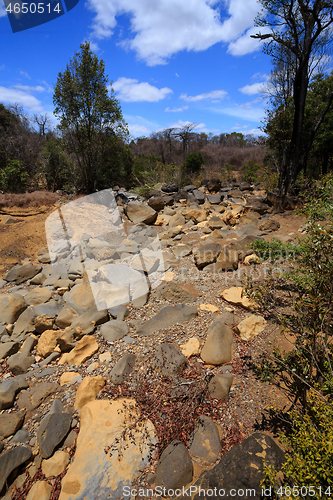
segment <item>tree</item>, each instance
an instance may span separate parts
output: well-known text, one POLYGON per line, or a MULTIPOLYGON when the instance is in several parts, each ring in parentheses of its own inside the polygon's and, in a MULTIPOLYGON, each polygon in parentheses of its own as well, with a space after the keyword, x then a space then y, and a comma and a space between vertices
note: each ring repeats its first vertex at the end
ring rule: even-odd
MULTIPOLYGON (((300 158, 306 97, 309 83, 311 63, 315 56, 321 56, 329 51, 331 40, 330 28, 333 22, 333 15, 332 2, 323 0, 259 0, 263 8, 256 20, 256 25, 270 29, 270 33, 252 35, 252 37, 262 40, 267 40, 264 47, 264 51, 273 57, 278 47, 282 46, 295 58, 296 64, 293 82, 293 101, 294 105, 292 133, 289 147, 280 170, 279 183, 280 193, 285 194, 293 188, 297 175, 301 171, 300 158)), ((331 98, 330 103, 333 99, 333 89, 330 91, 331 98)), ((325 109, 319 121, 324 119, 325 109)))
POLYGON ((69 151, 74 154, 78 164, 81 178, 79 181, 87 192, 92 192, 98 187, 102 187, 103 179, 105 179, 105 169, 112 171, 116 167, 113 163, 117 157, 109 152, 120 142, 124 143, 128 134, 126 126, 123 119, 119 101, 115 97, 112 85, 108 86, 108 77, 105 73, 105 65, 103 59, 99 60, 90 48, 90 44, 87 42, 80 45, 81 52, 76 52, 63 73, 59 73, 55 87, 53 100, 55 107, 54 113, 60 120, 59 128, 69 151), (102 165, 104 172, 100 180, 100 169, 102 165))
POLYGON ((180 129, 176 132, 174 132, 174 136, 180 138, 182 142, 183 148, 183 152, 184 158, 185 158, 188 151, 188 147, 191 139, 193 138, 194 134, 192 131, 197 125, 193 123, 190 123, 185 125, 180 129))

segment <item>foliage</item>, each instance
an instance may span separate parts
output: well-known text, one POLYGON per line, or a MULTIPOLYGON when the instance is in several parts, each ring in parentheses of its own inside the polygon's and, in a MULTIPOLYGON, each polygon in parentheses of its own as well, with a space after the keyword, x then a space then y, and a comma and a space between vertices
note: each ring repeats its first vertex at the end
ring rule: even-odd
POLYGON ((289 258, 295 256, 298 251, 298 247, 293 245, 289 243, 283 243, 279 240, 273 237, 270 243, 262 239, 257 239, 251 244, 251 248, 254 249, 263 260, 269 260, 273 263, 280 259, 284 260, 289 258))
POLYGON ((303 487, 302 498, 312 498, 316 499, 329 498, 333 492, 328 489, 333 486, 332 464, 333 460, 333 429, 332 425, 333 415, 333 407, 313 393, 309 397, 307 410, 301 415, 295 410, 288 412, 292 425, 290 434, 283 434, 279 436, 280 440, 285 443, 286 449, 285 462, 282 468, 284 476, 283 481, 277 482, 276 473, 273 467, 265 467, 265 479, 262 484, 268 487, 273 487, 271 499, 282 498, 278 491, 289 492, 288 485, 290 489, 290 498, 296 498, 301 495, 296 489, 303 487), (308 490, 310 485, 312 490, 308 490))
MULTIPOLYGON (((260 32, 251 37, 265 41, 264 51, 271 56, 275 61, 287 57, 292 66, 290 73, 292 77, 292 113, 290 143, 283 150, 283 154, 280 163, 279 187, 281 194, 285 194, 293 188, 297 176, 302 168, 301 155, 301 148, 304 143, 304 125, 305 107, 309 83, 315 60, 319 61, 328 56, 330 52, 331 37, 330 33, 333 22, 333 14, 331 2, 324 2, 320 0, 312 0, 287 2, 283 0, 259 0, 262 8, 256 19, 256 26, 265 28, 265 33, 260 32)), ((313 124, 310 144, 315 136, 318 126, 323 119, 327 110, 326 107, 317 122, 313 124)), ((333 90, 331 88, 329 98, 330 104, 333 99, 333 90)), ((284 103, 279 102, 277 108, 284 110, 284 103)))
POLYGON ((70 185, 73 178, 73 165, 70 159, 63 150, 63 145, 60 138, 55 138, 47 141, 45 147, 43 154, 45 160, 45 164, 43 169, 48 189, 52 191, 65 189, 66 191, 70 189, 70 185))
POLYGON ((59 128, 62 133, 68 152, 75 155, 78 166, 78 177, 75 182, 82 185, 87 192, 93 192, 97 186, 100 190, 111 176, 105 174, 115 169, 119 172, 122 168, 119 163, 122 155, 118 155, 119 143, 124 145, 128 132, 124 123, 119 102, 115 97, 112 86, 108 87, 108 78, 105 74, 105 65, 103 60, 99 60, 95 54, 90 50, 90 44, 87 42, 80 45, 81 52, 76 52, 63 73, 59 73, 55 87, 53 100, 55 107, 54 113, 60 120, 59 128), (104 172, 99 172, 102 165, 104 172))
POLYGON ((258 181, 257 180, 257 170, 260 169, 260 165, 253 160, 249 160, 246 164, 243 165, 242 169, 244 172, 244 177, 245 181, 250 183, 258 181))
POLYGON ((182 166, 182 170, 183 174, 199 174, 203 165, 205 162, 201 152, 197 153, 192 153, 187 156, 182 166))
POLYGON ((6 167, 0 170, 0 190, 7 191, 15 193, 23 192, 26 188, 28 179, 28 173, 25 171, 21 161, 17 160, 7 160, 7 164, 6 167))

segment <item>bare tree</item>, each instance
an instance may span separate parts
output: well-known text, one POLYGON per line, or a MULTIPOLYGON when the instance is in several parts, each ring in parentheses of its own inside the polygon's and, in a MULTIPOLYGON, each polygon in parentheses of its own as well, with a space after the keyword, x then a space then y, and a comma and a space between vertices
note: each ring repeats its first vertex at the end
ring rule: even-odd
POLYGON ((198 124, 190 123, 183 126, 183 127, 173 134, 176 137, 180 138, 182 142, 182 145, 184 160, 187 154, 190 141, 193 138, 194 134, 192 131, 197 125, 198 124))
POLYGON ((293 83, 293 94, 294 110, 292 134, 289 149, 280 170, 279 187, 281 193, 286 194, 288 190, 292 190, 297 176, 301 168, 300 161, 305 105, 310 75, 311 61, 315 54, 328 54, 331 47, 331 27, 333 23, 333 14, 332 1, 316 0, 259 0, 263 8, 256 20, 256 25, 271 29, 269 33, 252 35, 252 38, 266 40, 264 51, 270 55, 274 55, 278 47, 283 46, 287 53, 291 53, 296 62, 293 83))
POLYGON ((45 136, 47 132, 50 128, 50 122, 49 118, 47 114, 39 114, 35 113, 33 116, 33 122, 37 124, 39 128, 39 132, 40 136, 45 136))

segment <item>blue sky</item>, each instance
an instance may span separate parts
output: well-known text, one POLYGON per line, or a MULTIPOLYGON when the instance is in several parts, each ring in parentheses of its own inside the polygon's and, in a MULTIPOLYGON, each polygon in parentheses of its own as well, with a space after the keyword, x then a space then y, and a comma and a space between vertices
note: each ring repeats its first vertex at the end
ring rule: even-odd
POLYGON ((260 93, 271 70, 271 59, 262 53, 260 42, 249 37, 259 31, 254 26, 254 19, 261 7, 256 0, 81 0, 76 7, 64 15, 41 26, 13 34, 2 0, 0 0, 0 33, 1 39, 0 80, 0 103, 21 105, 31 116, 35 113, 48 113, 53 122, 53 88, 59 72, 63 70, 83 41, 90 41, 92 50, 105 62, 106 70, 120 101, 124 117, 133 137, 146 136, 153 132, 173 126, 181 126, 189 122, 197 124, 196 131, 216 134, 237 131, 246 134, 261 134, 259 128, 264 117, 265 102, 260 93))

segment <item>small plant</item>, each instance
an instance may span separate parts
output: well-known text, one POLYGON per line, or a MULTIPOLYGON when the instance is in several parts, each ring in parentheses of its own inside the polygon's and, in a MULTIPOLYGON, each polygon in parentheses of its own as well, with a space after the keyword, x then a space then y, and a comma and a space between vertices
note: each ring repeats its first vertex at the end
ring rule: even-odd
POLYGON ((17 160, 7 160, 6 167, 0 170, 0 189, 6 192, 19 193, 24 192, 27 186, 28 177, 29 177, 23 166, 21 161, 17 160))
POLYGON ((241 170, 245 171, 244 172, 244 179, 245 181, 250 183, 258 181, 257 180, 257 170, 260 169, 260 165, 253 160, 249 160, 246 164, 244 164, 241 170))
POLYGON ((299 252, 299 248, 289 243, 282 243, 279 239, 271 238, 273 239, 269 242, 262 239, 257 239, 251 244, 251 248, 256 251, 263 261, 269 260, 273 263, 280 259, 285 260, 295 256, 299 252))
POLYGON ((321 399, 316 394, 312 393, 309 398, 307 411, 302 415, 296 410, 288 412, 292 426, 290 434, 281 434, 280 439, 286 446, 285 462, 282 467, 284 477, 281 482, 277 481, 277 474, 273 467, 264 467, 265 478, 262 483, 262 487, 272 487, 272 499, 284 498, 283 494, 289 498, 311 498, 315 499, 330 498, 333 492, 333 473, 332 469, 333 457, 333 429, 332 425, 333 415, 333 408, 328 402, 321 399))

